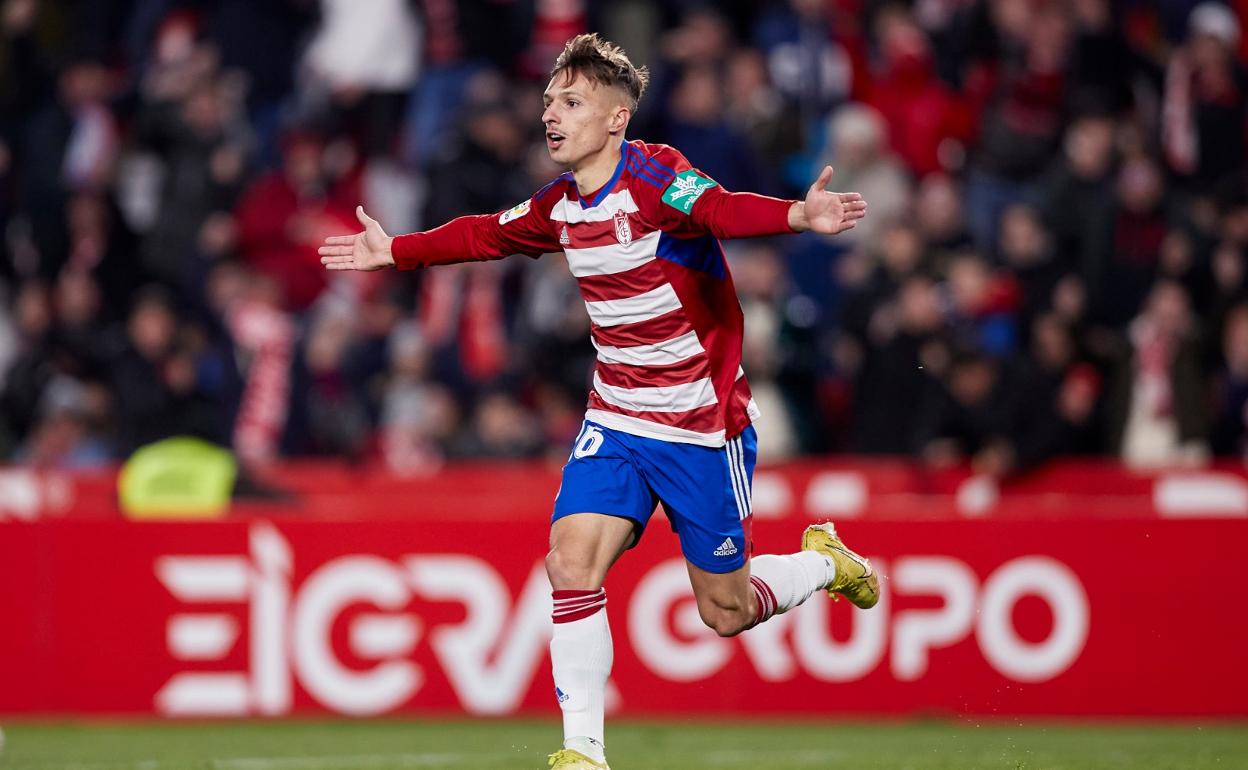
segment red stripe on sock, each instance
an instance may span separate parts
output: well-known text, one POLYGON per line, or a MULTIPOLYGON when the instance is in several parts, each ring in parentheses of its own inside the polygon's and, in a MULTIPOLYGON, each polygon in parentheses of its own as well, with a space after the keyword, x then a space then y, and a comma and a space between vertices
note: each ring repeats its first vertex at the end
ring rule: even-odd
POLYGON ((756 595, 757 607, 755 625, 765 621, 774 615, 777 608, 777 601, 773 591, 766 583, 756 576, 751 576, 750 581, 756 595))
POLYGON ((597 589, 595 590, 556 590, 552 591, 552 596, 554 601, 566 601, 564 600, 595 596, 600 594, 605 595, 605 589, 597 589))
POLYGON ((605 589, 600 589, 595 591, 577 590, 563 590, 553 591, 554 608, 552 618, 554 623, 568 623, 591 616, 605 607, 606 602, 605 589))

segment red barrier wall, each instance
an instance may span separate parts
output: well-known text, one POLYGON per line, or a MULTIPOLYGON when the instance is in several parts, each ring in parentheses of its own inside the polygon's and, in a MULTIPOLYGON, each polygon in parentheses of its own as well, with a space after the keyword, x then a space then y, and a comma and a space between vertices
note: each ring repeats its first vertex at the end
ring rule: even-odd
MULTIPOLYGON (((122 713, 197 716, 215 715, 555 712, 546 656, 550 594, 541 567, 553 474, 523 465, 420 482, 290 470, 282 479, 305 494, 301 504, 241 506, 230 521, 195 523, 128 523, 78 489, 68 506, 29 521, 0 523, 0 713, 122 713)), ((1159 517, 1160 477, 1083 473, 1108 482, 1099 494, 1040 488, 1017 510, 1007 489, 991 507, 966 513, 957 502, 965 477, 924 493, 879 491, 884 481, 866 474, 868 507, 816 468, 798 466, 760 473, 755 499, 777 494, 782 501, 754 524, 759 551, 792 551, 804 522, 840 505, 842 534, 888 575, 881 607, 865 613, 820 598, 731 641, 717 638, 699 624, 674 537, 659 516, 640 546, 622 559, 608 580, 609 610, 617 649, 611 708, 622 713, 922 713, 1097 715, 1247 715, 1248 581, 1240 554, 1248 540, 1248 521, 1229 510, 1225 492, 1208 515, 1186 509, 1178 520, 1159 517)), ((1216 485, 1243 483, 1233 470, 1216 485)))

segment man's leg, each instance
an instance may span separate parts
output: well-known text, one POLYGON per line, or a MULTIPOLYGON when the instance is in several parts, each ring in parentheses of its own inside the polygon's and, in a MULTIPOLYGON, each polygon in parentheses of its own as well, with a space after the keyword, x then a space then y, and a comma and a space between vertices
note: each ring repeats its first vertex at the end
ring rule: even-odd
POLYGON ((631 519, 592 513, 565 515, 554 522, 551 529, 551 547, 546 559, 546 570, 552 585, 554 630, 550 647, 553 677, 563 716, 565 749, 571 749, 605 765, 604 742, 604 705, 605 689, 613 661, 612 640, 605 610, 606 599, 603 583, 608 569, 632 542, 635 524, 631 519))
POLYGON ((755 557, 737 571, 721 574, 706 571, 687 561, 687 567, 701 617, 706 625, 722 636, 732 636, 801 604, 816 591, 827 587, 835 578, 835 567, 829 558, 812 550, 789 555, 762 555, 755 557))
POLYGON ((803 603, 817 590, 826 590, 836 598, 842 594, 860 608, 871 608, 878 600, 878 579, 867 561, 848 549, 836 536, 834 528, 829 523, 809 527, 803 536, 802 551, 786 555, 765 554, 753 557, 742 567, 732 572, 716 573, 705 570, 688 561, 687 566, 700 615, 706 625, 722 636, 732 636, 803 603))

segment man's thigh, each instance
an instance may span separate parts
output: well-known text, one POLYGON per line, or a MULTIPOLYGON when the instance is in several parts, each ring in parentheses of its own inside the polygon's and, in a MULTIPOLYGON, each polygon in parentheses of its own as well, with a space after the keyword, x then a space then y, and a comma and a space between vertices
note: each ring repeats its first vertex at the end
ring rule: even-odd
POLYGON ((680 537, 682 552, 688 562, 707 573, 729 574, 738 571, 747 562, 752 550, 750 493, 756 447, 753 428, 719 448, 653 441, 638 457, 646 482, 662 502, 674 529, 680 537))

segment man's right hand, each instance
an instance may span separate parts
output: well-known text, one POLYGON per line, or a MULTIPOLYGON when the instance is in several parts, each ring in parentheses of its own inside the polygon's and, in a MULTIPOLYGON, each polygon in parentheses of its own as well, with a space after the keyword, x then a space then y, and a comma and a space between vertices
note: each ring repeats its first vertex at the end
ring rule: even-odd
POLYGON ((391 249, 393 238, 387 235, 378 222, 367 215, 361 206, 357 206, 356 214, 365 231, 353 235, 329 236, 318 250, 323 265, 330 270, 349 270, 372 271, 393 266, 394 261, 391 249))

